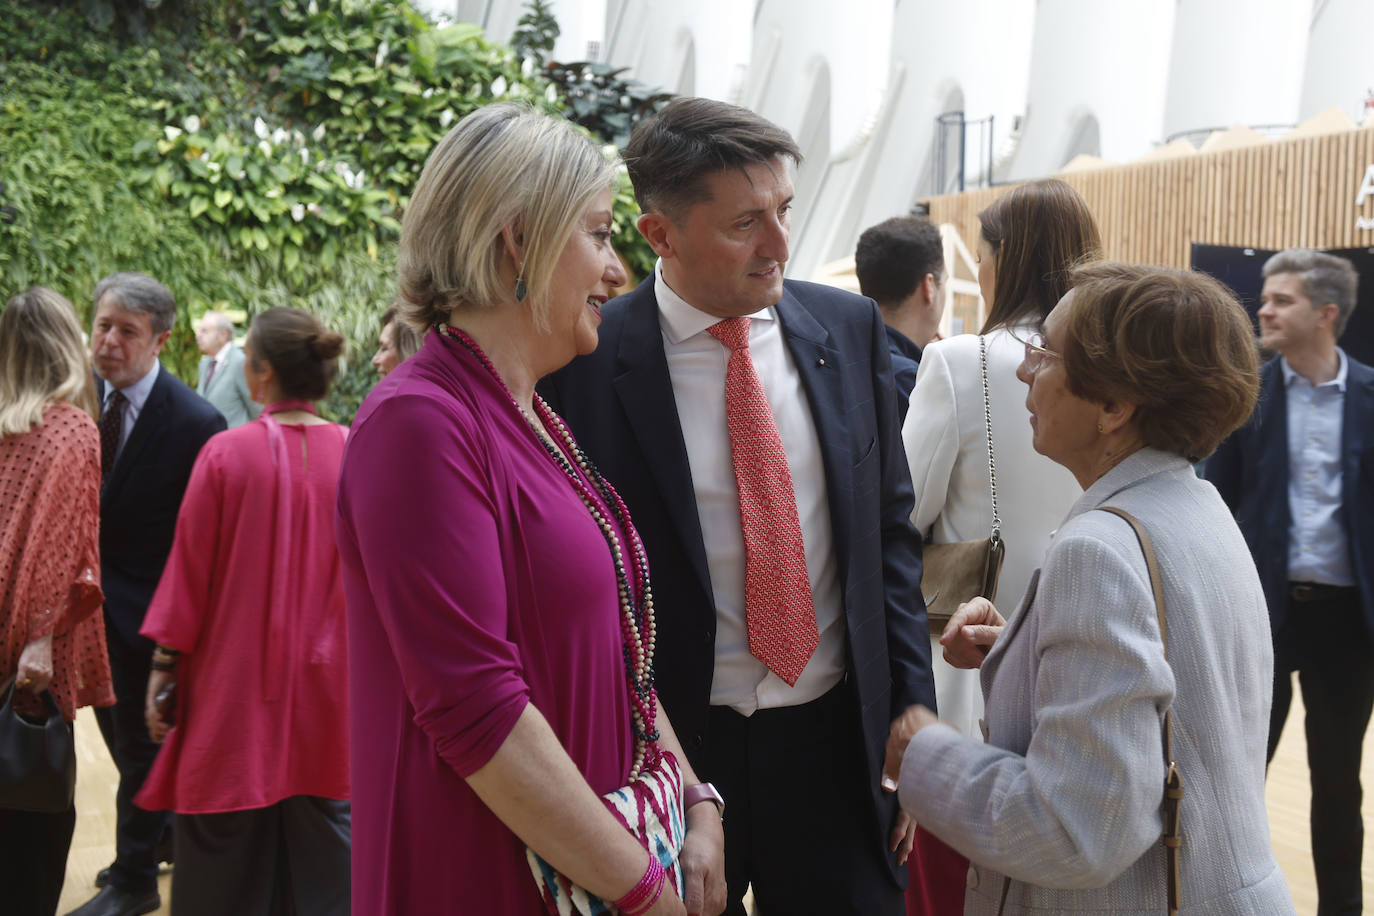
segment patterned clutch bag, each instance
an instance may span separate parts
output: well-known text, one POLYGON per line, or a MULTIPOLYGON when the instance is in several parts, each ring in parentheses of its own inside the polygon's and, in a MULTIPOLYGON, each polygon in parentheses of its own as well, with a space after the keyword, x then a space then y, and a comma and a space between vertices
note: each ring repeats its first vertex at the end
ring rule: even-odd
MULTIPOLYGON (((640 775, 626 786, 602 796, 602 801, 619 822, 652 854, 657 857, 680 897, 685 892, 684 879, 678 867, 678 859, 685 837, 685 819, 682 803, 682 773, 676 758, 667 751, 660 753, 652 766, 645 766, 640 775)), ((619 912, 614 905, 599 898, 573 883, 527 847, 527 859, 550 916, 611 916, 619 912)))

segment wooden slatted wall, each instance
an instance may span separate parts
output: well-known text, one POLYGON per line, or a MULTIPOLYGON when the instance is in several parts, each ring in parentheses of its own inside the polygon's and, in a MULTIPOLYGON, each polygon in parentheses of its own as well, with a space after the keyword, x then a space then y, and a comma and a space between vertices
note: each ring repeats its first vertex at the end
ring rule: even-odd
MULTIPOLYGON (((1338 248, 1374 246, 1374 230, 1356 230, 1357 218, 1374 218, 1374 193, 1357 209, 1356 201, 1367 166, 1374 162, 1374 132, 1374 128, 1315 137, 1281 140, 1267 144, 1164 161, 1116 166, 1060 176, 1082 194, 1098 220, 1109 257, 1126 262, 1188 268, 1192 243, 1275 249, 1291 247, 1338 248)), ((978 238, 977 214, 1012 185, 928 198, 932 221, 953 224, 971 249, 978 238)))

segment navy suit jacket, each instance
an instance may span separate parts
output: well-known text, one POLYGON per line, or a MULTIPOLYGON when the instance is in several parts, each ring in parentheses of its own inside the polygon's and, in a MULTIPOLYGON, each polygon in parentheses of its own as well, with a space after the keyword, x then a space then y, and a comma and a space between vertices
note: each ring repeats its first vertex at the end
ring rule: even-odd
MULTIPOLYGON (((1223 442, 1204 467, 1204 476, 1213 483, 1231 508, 1253 554, 1268 603, 1272 630, 1276 633, 1286 618, 1288 603, 1288 542, 1291 520, 1288 495, 1289 455, 1285 384, 1280 359, 1272 360, 1262 369, 1260 400, 1251 419, 1223 442)), ((1347 357, 1348 367, 1341 436, 1342 499, 1352 566, 1357 582, 1367 629, 1374 636, 1374 369, 1347 357)))
MULTIPOLYGON (((885 841, 895 810, 892 798, 878 788, 890 720, 915 702, 935 706, 925 608, 920 591, 921 541, 909 520, 914 497, 902 443, 886 335, 878 309, 869 300, 821 285, 788 280, 776 309, 786 343, 802 377, 821 446, 848 637, 848 674, 862 731, 875 819, 885 841)), ((569 424, 579 443, 624 498, 648 552, 657 616, 655 669, 658 692, 694 768, 700 769, 708 741, 709 700, 713 674, 716 614, 689 464, 664 351, 652 275, 635 290, 605 305, 598 349, 547 378, 539 389, 569 424)))
MULTIPOLYGON (((220 412, 162 366, 143 407, 101 490, 101 575, 107 618, 131 646, 140 644, 139 630, 171 548, 178 512, 195 460, 203 444, 227 426, 220 412)), ((98 381, 99 392, 103 402, 106 383, 98 381)))
POLYGON ((918 371, 922 350, 903 334, 890 326, 884 328, 887 335, 895 385, 898 399, 899 420, 904 422, 918 371))

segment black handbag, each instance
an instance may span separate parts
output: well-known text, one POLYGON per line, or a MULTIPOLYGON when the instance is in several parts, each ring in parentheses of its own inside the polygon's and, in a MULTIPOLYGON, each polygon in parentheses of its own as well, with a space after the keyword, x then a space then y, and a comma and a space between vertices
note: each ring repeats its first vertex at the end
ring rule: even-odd
POLYGON ((5 700, 0 707, 0 808, 40 813, 62 813, 72 808, 76 776, 76 761, 74 737, 71 725, 65 721, 50 691, 44 691, 41 696, 48 713, 45 721, 38 723, 28 722, 14 710, 15 677, 11 676, 0 688, 5 700))

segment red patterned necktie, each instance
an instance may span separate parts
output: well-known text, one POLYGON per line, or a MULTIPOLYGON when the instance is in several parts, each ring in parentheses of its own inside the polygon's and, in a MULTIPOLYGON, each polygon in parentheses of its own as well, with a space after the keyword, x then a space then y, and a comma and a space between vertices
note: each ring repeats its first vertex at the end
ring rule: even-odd
POLYGON ((211 362, 206 375, 204 387, 207 391, 217 369, 217 362, 215 358, 211 358, 211 362))
POLYGON ((122 419, 127 398, 117 388, 111 396, 99 423, 101 451, 102 477, 107 476, 112 468, 118 447, 122 428, 122 419))
POLYGON ((710 327, 707 331, 731 350, 726 376, 726 407, 732 459, 737 484, 746 557, 745 591, 747 628, 750 652, 786 683, 794 686, 819 642, 818 630, 791 476, 773 414, 753 363, 749 348, 750 318, 729 318, 710 327))

